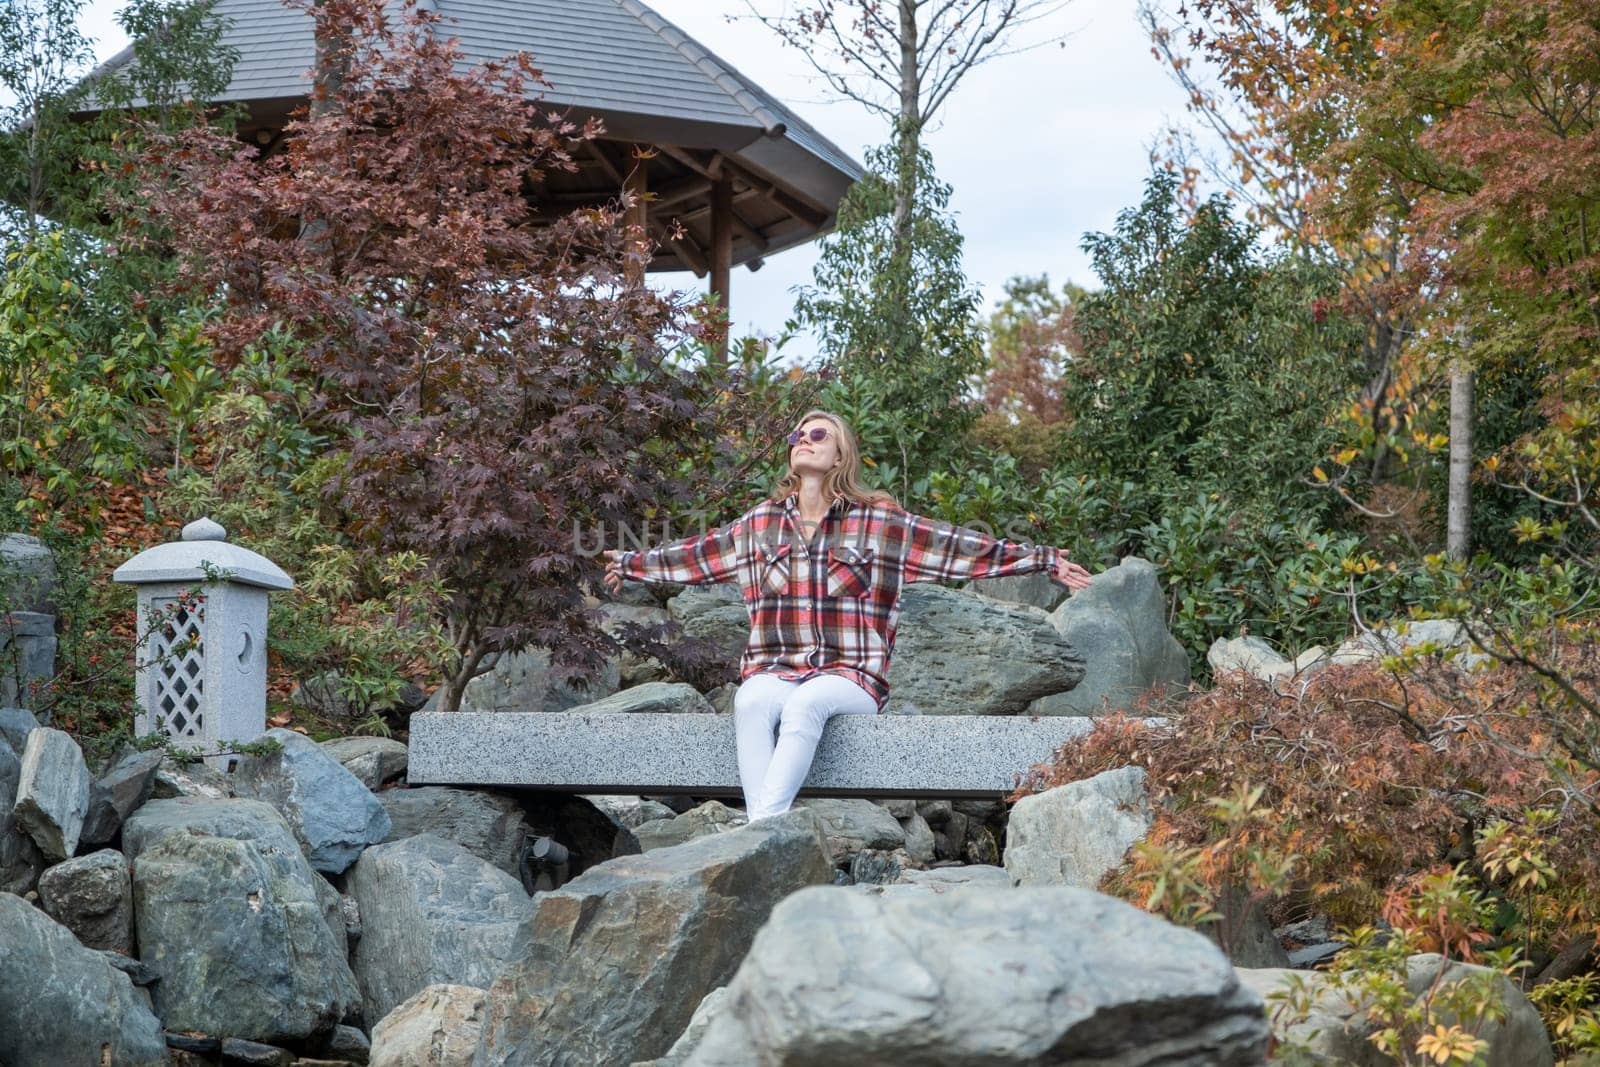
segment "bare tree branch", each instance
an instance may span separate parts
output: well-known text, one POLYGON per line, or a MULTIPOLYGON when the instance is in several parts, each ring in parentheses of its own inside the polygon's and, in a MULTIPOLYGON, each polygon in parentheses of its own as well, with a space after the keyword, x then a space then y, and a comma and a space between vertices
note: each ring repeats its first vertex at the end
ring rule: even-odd
POLYGON ((912 14, 918 83, 917 122, 929 124, 965 74, 983 62, 1064 41, 1066 32, 1012 45, 1018 30, 1060 12, 1072 0, 898 0, 893 7, 878 0, 818 0, 792 9, 786 2, 778 13, 770 13, 772 4, 745 0, 749 15, 728 18, 753 18, 799 50, 835 93, 893 121, 901 114, 901 47, 907 43, 900 18, 893 13, 908 9, 912 14))

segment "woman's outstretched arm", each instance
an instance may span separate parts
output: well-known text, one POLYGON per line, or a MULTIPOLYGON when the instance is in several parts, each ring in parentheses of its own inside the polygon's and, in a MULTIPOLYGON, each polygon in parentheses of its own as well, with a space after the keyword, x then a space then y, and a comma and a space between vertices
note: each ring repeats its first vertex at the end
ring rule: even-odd
POLYGON ((744 538, 745 518, 741 517, 724 526, 711 528, 704 533, 642 551, 621 551, 610 553, 620 576, 646 582, 689 584, 710 584, 738 580, 739 547, 744 538))
POLYGON ((991 536, 948 522, 907 513, 895 517, 905 528, 906 544, 902 582, 941 581, 997 577, 1040 572, 1058 574, 1063 554, 1055 547, 1030 545, 991 536))

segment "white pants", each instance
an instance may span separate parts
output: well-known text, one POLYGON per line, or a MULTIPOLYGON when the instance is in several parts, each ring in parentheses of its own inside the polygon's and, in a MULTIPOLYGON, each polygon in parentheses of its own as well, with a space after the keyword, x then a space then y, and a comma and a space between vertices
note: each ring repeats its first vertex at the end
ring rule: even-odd
POLYGON ((802 681, 785 680, 771 673, 757 673, 742 681, 734 697, 738 768, 748 817, 751 821, 788 811, 808 772, 826 720, 836 714, 876 714, 877 701, 859 685, 838 675, 821 674, 802 681))

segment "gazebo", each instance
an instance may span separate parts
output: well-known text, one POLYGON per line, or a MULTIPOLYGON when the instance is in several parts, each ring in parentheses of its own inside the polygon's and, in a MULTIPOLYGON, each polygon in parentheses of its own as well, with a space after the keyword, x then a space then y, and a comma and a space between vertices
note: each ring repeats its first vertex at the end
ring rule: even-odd
MULTIPOLYGON (((864 170, 851 157, 744 75, 637 0, 424 0, 470 61, 492 60, 525 49, 552 85, 542 98, 580 121, 591 115, 603 120, 604 137, 583 143, 576 173, 551 173, 537 194, 535 207, 564 210, 613 198, 622 187, 647 196, 632 218, 661 244, 648 269, 655 272, 687 270, 709 279, 709 291, 727 308, 732 266, 759 269, 765 257, 816 237, 833 226, 841 197, 864 170)), ((311 17, 276 0, 217 0, 213 12, 228 25, 223 40, 240 55, 220 102, 243 104, 249 113, 239 132, 268 154, 280 147, 288 115, 307 101, 316 52, 311 17)), ((131 46, 102 64, 97 74, 130 62, 131 46)))

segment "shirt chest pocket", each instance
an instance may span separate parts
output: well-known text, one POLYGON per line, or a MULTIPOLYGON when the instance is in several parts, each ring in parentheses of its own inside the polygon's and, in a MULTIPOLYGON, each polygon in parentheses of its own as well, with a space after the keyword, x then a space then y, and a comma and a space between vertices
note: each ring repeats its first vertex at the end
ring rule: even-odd
POLYGON ((871 592, 874 566, 873 549, 836 544, 828 549, 826 587, 827 595, 833 597, 862 597, 871 592))
POLYGON ((782 594, 788 591, 791 565, 790 545, 759 543, 755 560, 755 579, 758 592, 769 594, 782 594))

